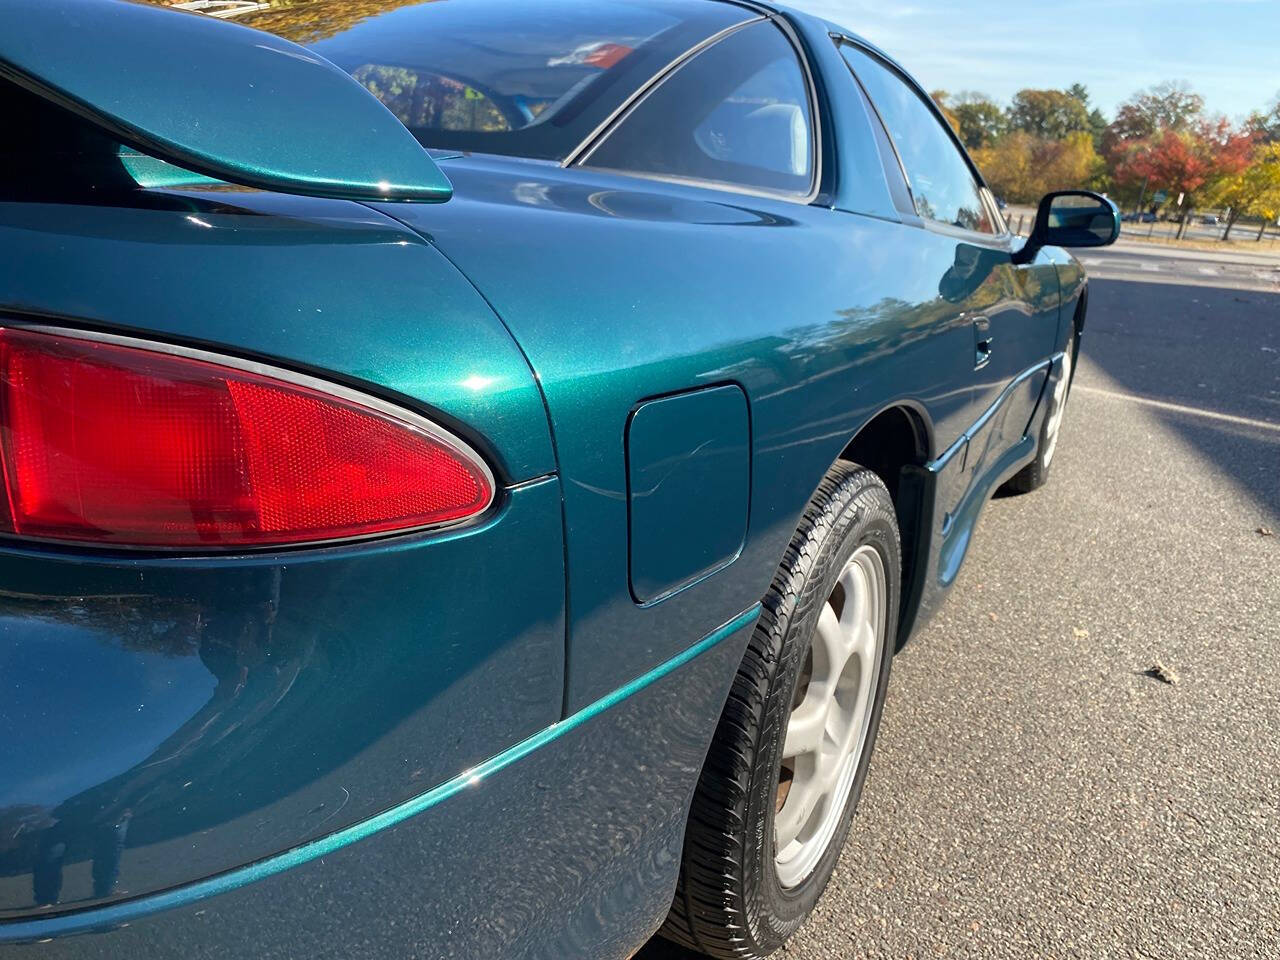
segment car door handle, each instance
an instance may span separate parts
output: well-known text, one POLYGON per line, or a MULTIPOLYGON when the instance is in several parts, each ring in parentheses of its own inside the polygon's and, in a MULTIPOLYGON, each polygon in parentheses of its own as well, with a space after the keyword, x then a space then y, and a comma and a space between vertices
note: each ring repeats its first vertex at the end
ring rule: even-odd
POLYGON ((980 369, 988 363, 991 357, 993 337, 990 333, 990 326, 989 319, 985 317, 978 317, 972 319, 974 335, 975 355, 975 369, 980 369))

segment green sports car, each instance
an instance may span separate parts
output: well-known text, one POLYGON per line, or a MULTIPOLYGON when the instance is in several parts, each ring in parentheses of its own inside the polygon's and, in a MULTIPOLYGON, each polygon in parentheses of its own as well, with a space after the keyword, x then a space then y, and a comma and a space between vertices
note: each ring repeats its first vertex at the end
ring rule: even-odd
POLYGON ((1109 244, 1119 231, 1115 206, 1088 192, 1046 196, 1029 238, 1016 237, 938 109, 899 65, 842 26, 756 0, 196 0, 172 5, 115 0, 0 0, 0 730, 0 950, 6 957, 627 958, 655 932, 709 957, 764 957, 805 921, 832 873, 866 778, 894 653, 938 606, 961 565, 984 503, 998 486, 1030 491, 1048 479, 1085 318, 1086 278, 1062 247, 1109 244))

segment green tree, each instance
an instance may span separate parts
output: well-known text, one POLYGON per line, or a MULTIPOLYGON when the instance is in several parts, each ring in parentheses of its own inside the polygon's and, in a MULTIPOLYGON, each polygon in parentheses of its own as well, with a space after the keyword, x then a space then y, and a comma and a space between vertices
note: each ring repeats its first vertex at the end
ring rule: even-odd
POLYGON ((1087 121, 1088 125, 1087 129, 1093 140, 1095 151, 1101 151, 1108 123, 1107 119, 1099 108, 1091 106, 1088 90, 1084 84, 1074 83, 1065 91, 1071 96, 1076 99, 1088 109, 1087 121))
POLYGON ((956 119, 958 132, 966 147, 972 150, 990 145, 1007 131, 1008 123, 1005 111, 989 97, 981 93, 965 92, 958 95, 953 99, 951 109, 956 119))
POLYGON ((1065 91, 1024 89, 1015 94, 1009 110, 1010 127, 1043 139, 1060 140, 1075 132, 1089 132, 1088 109, 1080 100, 1065 91))

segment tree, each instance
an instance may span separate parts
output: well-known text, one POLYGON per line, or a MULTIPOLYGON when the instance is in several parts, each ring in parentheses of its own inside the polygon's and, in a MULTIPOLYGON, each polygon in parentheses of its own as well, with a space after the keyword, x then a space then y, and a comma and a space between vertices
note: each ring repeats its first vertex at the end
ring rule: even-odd
POLYGON ((1166 189, 1172 193, 1185 193, 1183 225, 1199 201, 1198 191, 1217 179, 1238 174, 1248 166, 1254 140, 1252 131, 1235 131, 1223 117, 1217 120, 1201 120, 1192 127, 1182 129, 1164 128, 1155 135, 1126 143, 1118 153, 1114 168, 1114 179, 1120 184, 1149 183, 1152 187, 1166 189))
POLYGON ((1033 152, 1033 162, 1038 170, 1041 181, 1039 193, 1043 194, 1055 190, 1074 189, 1089 186, 1106 165, 1094 147, 1092 136, 1086 130, 1070 134, 1061 140, 1040 143, 1033 152))
POLYGON ((931 97, 950 125, 958 134, 959 127, 957 118, 950 105, 950 94, 946 91, 941 89, 930 92, 931 97))
POLYGON ((1182 81, 1167 81, 1144 91, 1139 91, 1118 107, 1115 120, 1107 127, 1104 145, 1109 152, 1113 151, 1118 143, 1148 139, 1165 130, 1188 131, 1203 115, 1204 99, 1182 81))
POLYGON ((1105 116, 1100 109, 1091 106, 1087 87, 1079 83, 1074 83, 1066 89, 1067 94, 1076 99, 1088 109, 1087 122, 1087 128, 1092 138, 1095 151, 1101 151, 1108 123, 1105 116))
POLYGON ((956 119, 957 130, 963 142, 970 150, 988 146, 1005 134, 1008 125, 1005 111, 992 99, 981 93, 967 92, 957 95, 951 102, 951 110, 956 119))
POLYGON ((1259 145, 1253 152, 1248 166, 1238 173, 1224 175, 1215 182, 1208 191, 1208 201, 1231 208, 1222 240, 1227 240, 1234 225, 1241 215, 1259 216, 1263 221, 1263 225, 1280 215, 1280 142, 1259 145))
POLYGON ((1015 94, 1009 110, 1010 127, 1043 139, 1060 140, 1074 132, 1087 132, 1089 128, 1088 111, 1084 103, 1069 93, 1059 90, 1042 90, 1024 89, 1015 94))
POLYGON ((1279 92, 1267 111, 1257 111, 1251 115, 1248 121, 1249 128, 1254 131, 1260 143, 1271 143, 1280 142, 1280 94, 1279 92))
POLYGON ((1014 202, 1033 202, 1037 197, 1031 160, 1035 138, 1024 131, 1018 130, 1009 133, 994 143, 974 150, 972 156, 991 189, 996 195, 1014 202))
MULTIPOLYGON (((308 0, 302 3, 295 0, 284 0, 259 10, 249 10, 237 16, 235 22, 271 32, 301 44, 313 43, 335 35, 366 19, 420 0, 308 0)), ((174 0, 146 0, 146 2, 167 6, 173 4, 174 0)))
POLYGON ((1094 150, 1091 137, 1087 132, 1077 131, 1060 140, 1037 138, 1023 131, 1013 131, 991 145, 975 151, 973 157, 995 194, 1016 202, 1035 202, 1049 191, 1078 188, 1088 185, 1102 166, 1102 159, 1094 150))

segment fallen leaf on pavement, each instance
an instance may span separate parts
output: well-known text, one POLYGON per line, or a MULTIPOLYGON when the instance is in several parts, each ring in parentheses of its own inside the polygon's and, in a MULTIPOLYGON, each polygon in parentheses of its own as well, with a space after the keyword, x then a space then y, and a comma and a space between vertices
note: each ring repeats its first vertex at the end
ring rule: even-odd
POLYGON ((1166 684, 1173 685, 1177 684, 1179 679, 1178 675, 1170 668, 1166 666, 1158 659, 1153 662, 1153 665, 1143 672, 1144 675, 1160 681, 1166 684))
POLYGON ((1256 532, 1260 535, 1266 537, 1273 536, 1273 532, 1272 529, 1264 525, 1258 527, 1256 532))
POLYGON ((1089 631, 1083 628, 1073 627, 1072 630, 1074 638, 1081 639, 1089 637, 1089 631))

